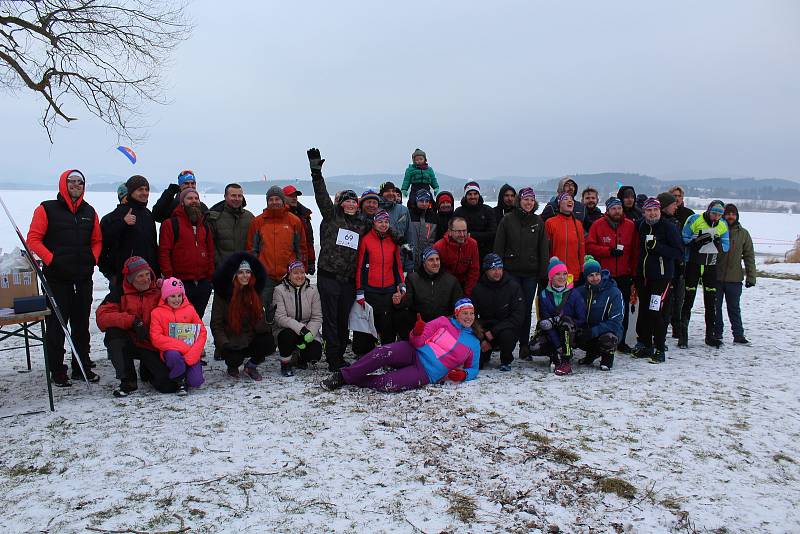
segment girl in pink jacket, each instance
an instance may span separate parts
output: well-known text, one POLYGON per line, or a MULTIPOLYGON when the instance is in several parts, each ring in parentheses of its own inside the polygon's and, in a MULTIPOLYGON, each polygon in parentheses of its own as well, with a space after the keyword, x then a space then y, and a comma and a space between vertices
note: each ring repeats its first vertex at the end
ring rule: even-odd
POLYGON ((419 315, 408 342, 403 341, 379 346, 352 364, 331 375, 321 383, 322 388, 330 390, 337 389, 347 384, 384 391, 395 392, 418 388, 430 383, 442 382, 446 378, 455 382, 475 379, 478 374, 480 355, 479 329, 475 324, 474 306, 469 298, 463 298, 456 303, 453 317, 439 317, 425 324, 419 315), (382 374, 371 374, 385 367, 393 370, 382 374))
POLYGON ((207 336, 207 331, 196 311, 186 297, 183 284, 178 278, 169 278, 163 281, 161 288, 161 303, 151 312, 150 331, 150 339, 152 344, 159 352, 169 370, 169 377, 178 384, 177 394, 182 396, 187 394, 187 386, 197 388, 204 383, 202 364, 200 360, 207 336))

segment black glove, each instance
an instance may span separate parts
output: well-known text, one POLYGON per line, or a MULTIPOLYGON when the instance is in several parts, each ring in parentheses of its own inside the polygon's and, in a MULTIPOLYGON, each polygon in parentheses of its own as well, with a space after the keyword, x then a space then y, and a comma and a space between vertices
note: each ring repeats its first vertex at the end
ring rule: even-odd
POLYGON ((749 281, 745 282, 745 288, 750 288, 755 286, 755 282, 751 282, 749 281))
POLYGON ((713 238, 709 233, 703 233, 694 238, 691 243, 697 249, 701 248, 704 245, 712 242, 713 238))
POLYGON ((610 247, 610 255, 613 257, 619 257, 623 255, 623 250, 617 249, 616 247, 612 247, 611 249, 610 247))
POLYGON ((140 341, 147 341, 149 338, 149 330, 143 321, 138 317, 136 317, 133 324, 133 328, 135 333, 136 338, 140 341))
POLYGON ((307 155, 309 160, 310 168, 313 173, 320 173, 325 160, 321 158, 320 150, 316 148, 312 148, 307 151, 307 155))
POLYGON ((306 326, 302 327, 299 334, 301 337, 305 337, 308 334, 310 334, 310 331, 305 327, 306 326))
POLYGON ((654 235, 653 237, 650 241, 645 241, 645 246, 648 250, 652 250, 654 249, 656 245, 657 240, 654 235))
POLYGON ((307 274, 312 275, 316 274, 315 273, 315 261, 313 260, 309 260, 308 265, 307 274))
POLYGON ((167 188, 168 191, 173 195, 177 194, 180 190, 180 185, 176 183, 171 183, 167 188))
POLYGON ((265 320, 268 324, 272 325, 274 322, 275 315, 277 307, 277 305, 273 304, 266 309, 265 318, 265 320))
POLYGON ((713 237, 713 243, 717 246, 721 246, 721 237, 717 234, 716 233, 713 237))

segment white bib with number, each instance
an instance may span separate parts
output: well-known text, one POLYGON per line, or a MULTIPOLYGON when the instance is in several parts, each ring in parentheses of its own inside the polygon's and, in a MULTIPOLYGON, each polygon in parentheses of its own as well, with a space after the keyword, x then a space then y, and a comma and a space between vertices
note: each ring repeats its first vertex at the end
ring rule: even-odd
POLYGON ((649 310, 654 311, 658 311, 660 310, 661 300, 661 296, 656 294, 650 296, 649 310))
POLYGON ((349 230, 343 229, 339 229, 337 237, 336 244, 350 248, 356 250, 358 249, 359 239, 359 234, 355 232, 349 230))

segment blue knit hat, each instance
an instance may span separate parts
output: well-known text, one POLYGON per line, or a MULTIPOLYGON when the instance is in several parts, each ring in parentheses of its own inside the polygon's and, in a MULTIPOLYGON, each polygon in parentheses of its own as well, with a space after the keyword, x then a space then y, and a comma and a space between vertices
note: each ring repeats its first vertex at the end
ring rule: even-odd
POLYGON ((438 250, 431 246, 428 246, 423 252, 421 256, 422 261, 424 262, 432 256, 435 255, 439 256, 440 255, 438 250))
POLYGON ((489 253, 483 258, 482 269, 486 270, 498 268, 503 268, 503 263, 502 259, 498 254, 494 253, 489 253))
POLYGON ((607 210, 615 206, 622 206, 622 202, 616 197, 609 197, 605 203, 606 209, 607 210))
POLYGON ((599 273, 601 270, 601 264, 590 255, 586 255, 584 258, 584 275, 588 277, 590 274, 599 273))
POLYGON ((432 197, 428 189, 421 189, 416 192, 416 196, 415 199, 417 202, 422 201, 428 201, 428 202, 432 201, 432 197))
POLYGON ((118 199, 121 203, 123 199, 127 194, 128 190, 125 184, 121 184, 117 189, 117 193, 118 199))
POLYGON ((707 211, 710 213, 715 213, 723 215, 725 210, 724 211, 725 204, 720 200, 713 200, 708 206, 707 211))

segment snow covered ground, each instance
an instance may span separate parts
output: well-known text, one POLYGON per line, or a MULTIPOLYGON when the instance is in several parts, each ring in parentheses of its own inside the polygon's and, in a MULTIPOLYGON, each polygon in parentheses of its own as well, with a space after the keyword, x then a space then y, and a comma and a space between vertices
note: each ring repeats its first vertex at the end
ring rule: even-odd
MULTIPOLYGON (((332 393, 317 388, 323 370, 300 371, 291 380, 279 376, 277 359, 268 359, 263 383, 233 381, 218 361, 206 369, 206 385, 184 398, 157 394, 146 385, 128 399, 114 399, 110 393, 116 383, 98 331, 92 329, 92 351, 102 380, 88 392, 84 384, 56 390, 56 413, 48 412, 40 349, 34 348, 34 372, 25 374, 24 350, 0 351, 0 416, 4 425, 0 450, 0 528, 4 532, 166 531, 217 532, 313 531, 362 532, 550 532, 557 527, 566 532, 800 532, 800 387, 793 377, 800 339, 797 329, 799 281, 764 279, 743 294, 743 315, 751 346, 733 347, 728 331, 724 349, 708 351, 702 343, 702 302, 696 304, 689 350, 679 351, 670 338, 669 362, 659 367, 620 355, 612 373, 580 367, 572 377, 555 378, 544 361, 515 362, 512 374, 486 369, 477 381, 463 385, 434 386, 396 396, 349 388, 332 393)), ((12 203, 24 232, 36 199, 22 193, 12 203)), ((95 305, 105 293, 101 279, 95 281, 95 305)), ((0 245, 6 250, 15 243, 5 231, 0 245)), ((111 208, 90 198, 102 213, 111 208)))

